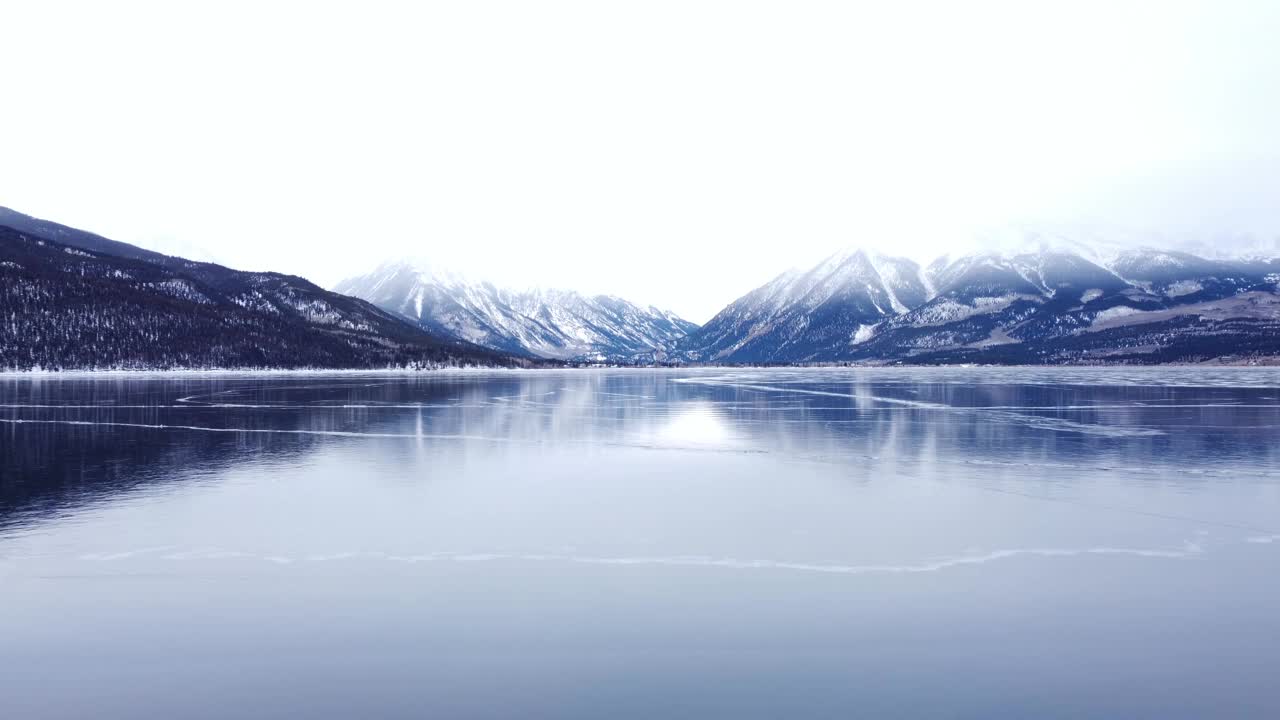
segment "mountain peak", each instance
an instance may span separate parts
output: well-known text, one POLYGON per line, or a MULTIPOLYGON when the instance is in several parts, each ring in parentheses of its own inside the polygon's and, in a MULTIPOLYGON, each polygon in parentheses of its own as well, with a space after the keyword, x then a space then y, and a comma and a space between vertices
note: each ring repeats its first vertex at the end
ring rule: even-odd
POLYGON ((1118 244, 1089 245, 1065 234, 1019 230, 1002 243, 989 243, 973 251, 944 255, 924 267, 911 260, 857 248, 841 249, 807 271, 787 272, 734 302, 679 346, 684 359, 707 362, 800 362, 849 360, 874 361, 966 362, 992 358, 1005 362, 1081 361, 1115 357, 1131 362, 1155 362, 1224 354, 1218 336, 1234 337, 1227 346, 1256 352, 1280 350, 1280 342, 1274 339, 1280 318, 1280 260, 1239 258, 1216 261, 1178 250, 1136 249, 1118 244), (1198 340, 1202 324, 1231 321, 1220 328, 1203 330, 1212 341, 1198 340))
POLYGON ((610 295, 587 296, 574 290, 539 287, 516 290, 472 279, 424 260, 410 258, 385 262, 371 273, 341 281, 334 290, 363 298, 387 310, 406 316, 425 328, 494 349, 529 356, 561 359, 584 358, 622 361, 662 359, 669 347, 697 326, 670 312, 639 306, 610 295))

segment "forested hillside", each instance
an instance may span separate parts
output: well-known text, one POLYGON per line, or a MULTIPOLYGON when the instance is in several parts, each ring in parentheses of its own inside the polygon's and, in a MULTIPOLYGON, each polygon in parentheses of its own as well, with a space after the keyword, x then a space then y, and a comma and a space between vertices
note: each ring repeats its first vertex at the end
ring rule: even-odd
POLYGON ((215 265, 156 255, 119 242, 106 247, 138 250, 134 258, 82 248, 0 225, 0 369, 337 368, 433 367, 474 364, 509 365, 516 360, 472 345, 436 337, 364 301, 329 292, 301 278, 273 273, 242 272, 215 265))

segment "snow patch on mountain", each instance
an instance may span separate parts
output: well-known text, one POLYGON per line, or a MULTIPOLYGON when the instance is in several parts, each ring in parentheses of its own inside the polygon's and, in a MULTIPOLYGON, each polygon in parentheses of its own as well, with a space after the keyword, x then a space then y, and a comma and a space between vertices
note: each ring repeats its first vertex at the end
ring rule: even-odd
POLYGON ((868 341, 875 335, 875 330, 878 324, 863 324, 858 327, 850 343, 856 345, 868 341))
POLYGON ((1164 293, 1170 297, 1178 297, 1191 294, 1202 291, 1204 288, 1202 284, 1195 280, 1181 280, 1173 283, 1166 287, 1164 293))
POLYGON ((1136 308, 1122 305, 1106 309, 1097 313, 1094 317, 1091 324, 1095 326, 1103 324, 1114 319, 1131 315, 1139 314, 1144 312, 1136 308))
POLYGON ((984 296, 974 297, 970 304, 963 303, 944 298, 919 309, 912 318, 912 325, 918 327, 943 325, 967 319, 976 315, 996 313, 1005 309, 1019 299, 1038 300, 1035 296, 1012 293, 1000 296, 984 296))

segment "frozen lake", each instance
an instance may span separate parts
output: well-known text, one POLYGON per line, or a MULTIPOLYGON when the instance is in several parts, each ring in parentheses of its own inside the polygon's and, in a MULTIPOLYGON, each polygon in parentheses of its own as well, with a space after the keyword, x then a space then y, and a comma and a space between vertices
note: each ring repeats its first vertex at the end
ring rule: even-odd
POLYGON ((1280 371, 1260 369, 1021 369, 556 371, 399 375, 186 375, 0 378, 0 715, 13 718, 500 717, 664 718, 683 717, 1280 717, 1280 371))

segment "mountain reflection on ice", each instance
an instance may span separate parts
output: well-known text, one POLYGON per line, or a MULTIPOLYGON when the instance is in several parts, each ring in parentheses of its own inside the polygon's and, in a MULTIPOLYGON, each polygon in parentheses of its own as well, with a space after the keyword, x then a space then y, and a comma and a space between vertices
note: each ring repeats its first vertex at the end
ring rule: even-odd
POLYGON ((685 716, 1273 716, 1280 710, 1270 673, 1277 661, 1280 523, 1280 372, 1260 368, 882 369, 840 370, 552 371, 435 374, 43 376, 0 378, 0 698, 15 717, 438 716, 628 717, 685 716))

